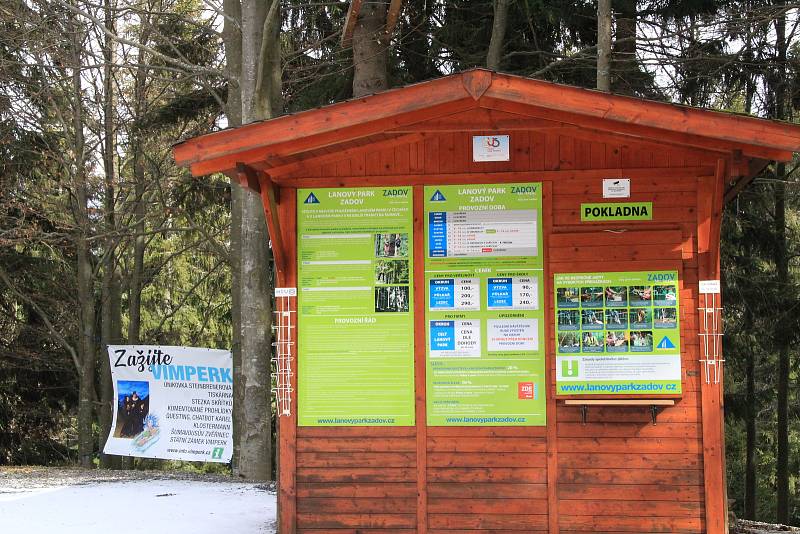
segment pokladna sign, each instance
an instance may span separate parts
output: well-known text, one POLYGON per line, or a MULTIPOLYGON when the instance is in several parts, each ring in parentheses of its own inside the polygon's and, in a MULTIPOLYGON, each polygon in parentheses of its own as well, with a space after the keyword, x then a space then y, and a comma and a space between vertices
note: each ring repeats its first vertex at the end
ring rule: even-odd
POLYGON ((444 186, 426 186, 424 190, 426 227, 425 248, 427 391, 427 421, 429 426, 537 426, 546 424, 544 355, 542 218, 541 183, 512 183, 507 184, 444 186))
POLYGON ((232 359, 230 351, 187 347, 122 345, 108 347, 113 382, 115 403, 111 431, 104 449, 106 454, 152 458, 229 463, 232 455, 232 404, 233 392, 232 359))
POLYGON ((635 221, 652 220, 653 216, 653 211, 652 202, 630 202, 626 203, 581 203, 581 221, 586 222, 621 221, 635 221))
POLYGON ((298 190, 298 291, 299 329, 298 426, 414 426, 413 291, 413 223, 411 186, 390 188, 347 188, 298 190))
POLYGON ((681 393, 681 375, 679 313, 679 288, 677 271, 650 271, 642 272, 576 273, 554 275, 555 313, 557 353, 556 372, 556 391, 558 395, 660 395, 681 393))

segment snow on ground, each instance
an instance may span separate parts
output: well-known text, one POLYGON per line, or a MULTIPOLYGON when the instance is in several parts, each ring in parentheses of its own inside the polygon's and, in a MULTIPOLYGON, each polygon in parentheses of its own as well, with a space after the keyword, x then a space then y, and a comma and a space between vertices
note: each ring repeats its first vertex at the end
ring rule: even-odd
POLYGON ((220 477, 178 474, 166 475, 162 472, 91 471, 33 468, 7 469, 0 469, 0 532, 32 534, 99 534, 142 531, 151 534, 171 534, 183 532, 194 534, 219 534, 223 532, 234 532, 238 534, 271 534, 275 532, 276 500, 274 491, 263 485, 233 481, 220 477))

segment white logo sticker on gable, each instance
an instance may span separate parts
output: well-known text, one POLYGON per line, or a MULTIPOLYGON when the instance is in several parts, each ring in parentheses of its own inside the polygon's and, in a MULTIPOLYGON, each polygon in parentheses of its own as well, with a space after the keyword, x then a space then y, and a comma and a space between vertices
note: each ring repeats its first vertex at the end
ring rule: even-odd
POLYGON ((509 135, 491 135, 489 136, 473 136, 473 162, 503 161, 510 161, 509 140, 509 135))
POLYGON ((630 178, 612 178, 610 179, 603 179, 603 198, 630 198, 630 178))

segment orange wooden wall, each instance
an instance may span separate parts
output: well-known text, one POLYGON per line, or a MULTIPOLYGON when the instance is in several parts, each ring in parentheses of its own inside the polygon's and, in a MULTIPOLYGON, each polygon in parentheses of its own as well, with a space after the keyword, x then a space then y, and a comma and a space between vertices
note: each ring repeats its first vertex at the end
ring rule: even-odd
MULTIPOLYGON (((295 427, 295 417, 281 419, 281 533, 335 534, 425 532, 455 534, 490 532, 611 533, 706 533, 707 513, 716 524, 707 531, 720 533, 722 486, 704 475, 704 456, 722 464, 719 443, 712 443, 719 429, 707 431, 706 444, 703 438, 698 332, 698 191, 702 184, 721 185, 720 154, 676 146, 636 142, 614 135, 568 127, 538 131, 497 131, 511 135, 511 162, 474 164, 471 160, 471 134, 492 132, 421 132, 408 143, 380 150, 356 149, 338 161, 333 153, 322 166, 301 164, 291 176, 274 178, 281 186, 281 210, 286 243, 294 243, 294 187, 370 186, 396 184, 483 183, 539 180, 544 183, 545 318, 552 318, 552 273, 573 272, 678 269, 681 281, 683 395, 676 405, 662 410, 653 426, 648 407, 590 407, 587 425, 582 425, 578 406, 565 406, 554 399, 554 328, 548 323, 546 350, 550 368, 547 427, 425 427, 424 285, 416 281, 416 341, 417 427, 295 427), (631 177, 632 201, 653 201, 653 221, 588 224, 580 223, 579 203, 602 201, 601 178, 631 177), (716 501, 706 509, 706 491, 716 501)), ((415 273, 423 275, 423 221, 421 188, 415 188, 415 273)), ((283 282, 292 285, 297 273, 292 271, 283 282)), ((705 401, 719 408, 719 398, 705 401)))

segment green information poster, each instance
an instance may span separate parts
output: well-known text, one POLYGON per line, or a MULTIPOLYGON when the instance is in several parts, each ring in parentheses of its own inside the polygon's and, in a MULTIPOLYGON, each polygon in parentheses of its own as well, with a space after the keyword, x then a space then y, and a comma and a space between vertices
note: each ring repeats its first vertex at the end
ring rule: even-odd
POLYGON ((681 376, 678 271, 651 271, 644 272, 554 274, 556 336, 557 340, 557 395, 571 395, 615 394, 620 395, 681 394, 681 376))
POLYGON ((302 426, 344 426, 359 425, 414 426, 413 305, 413 242, 412 191, 410 187, 393 188, 347 188, 298 190, 298 267, 299 271, 298 424, 302 426))
POLYGON ((424 187, 426 227, 425 248, 427 398, 427 421, 429 426, 543 426, 546 422, 542 259, 541 183, 519 183, 515 184, 444 186, 424 187))

